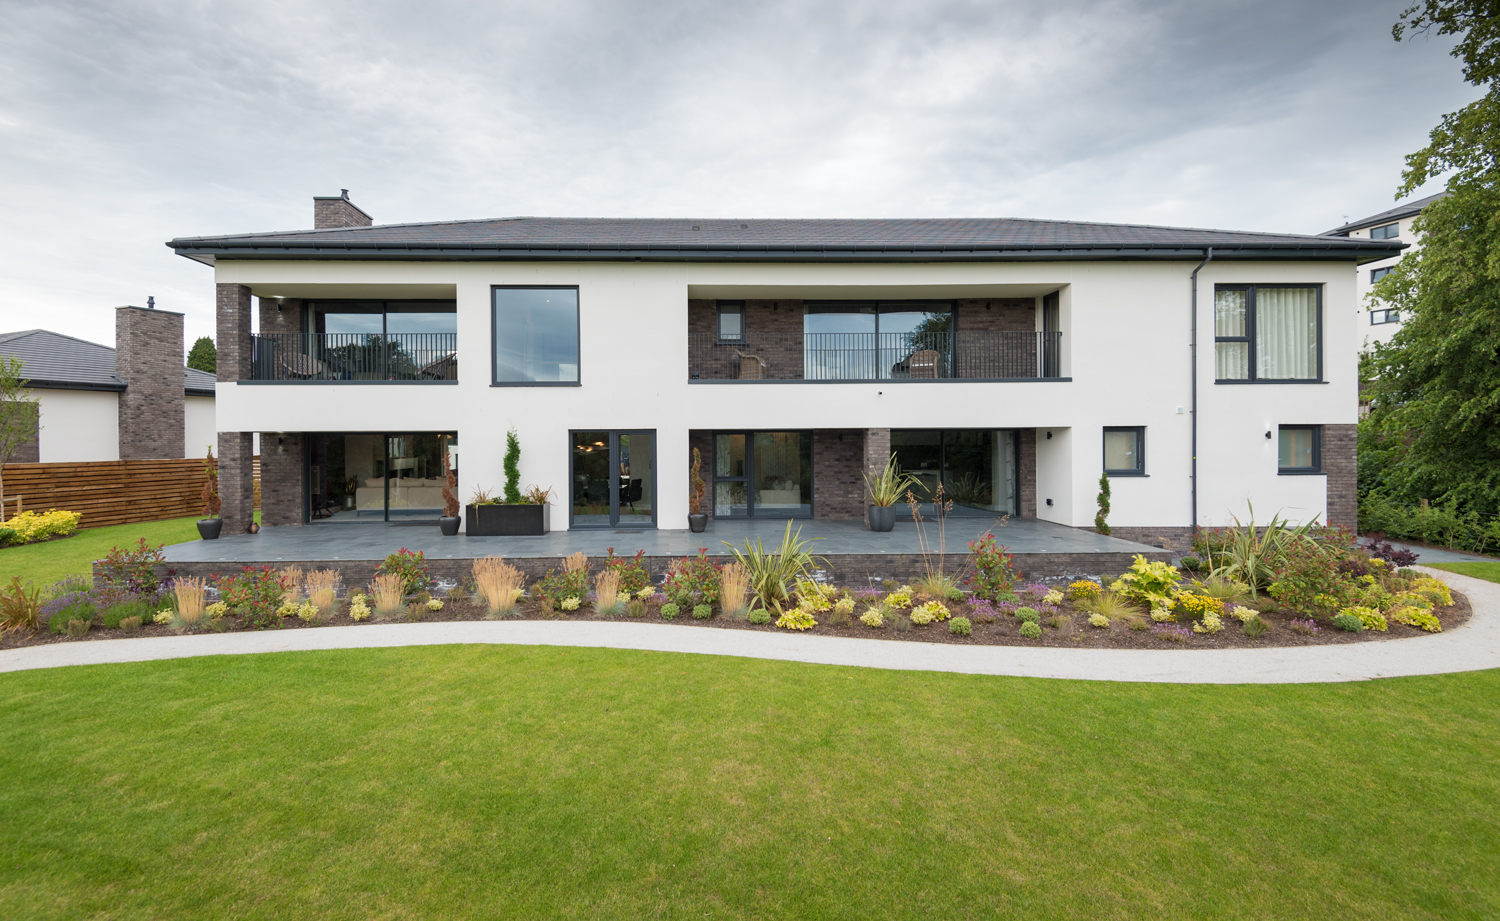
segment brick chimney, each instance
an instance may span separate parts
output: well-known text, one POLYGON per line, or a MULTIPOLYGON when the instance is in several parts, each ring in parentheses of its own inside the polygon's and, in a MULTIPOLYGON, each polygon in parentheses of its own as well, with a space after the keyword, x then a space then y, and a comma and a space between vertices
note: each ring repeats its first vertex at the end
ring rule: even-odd
POLYGON ((373 219, 350 201, 347 189, 341 189, 341 196, 314 197, 314 229, 322 229, 372 226, 373 219))
POLYGON ((122 460, 180 458, 184 456, 184 327, 182 314, 149 308, 123 306, 116 308, 116 373, 127 385, 118 402, 119 455, 122 460))

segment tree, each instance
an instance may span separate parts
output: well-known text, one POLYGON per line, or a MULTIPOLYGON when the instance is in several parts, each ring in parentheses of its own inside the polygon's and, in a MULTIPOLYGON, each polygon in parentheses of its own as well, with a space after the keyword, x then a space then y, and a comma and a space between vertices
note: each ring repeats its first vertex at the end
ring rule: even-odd
POLYGON ((1111 534, 1111 529, 1107 522, 1111 509, 1111 486, 1108 473, 1101 473, 1099 484, 1100 491, 1097 497, 1098 509, 1095 520, 1095 528, 1098 533, 1105 535, 1111 534))
MULTIPOLYGON (((21 447, 39 434, 39 402, 31 398, 27 385, 29 381, 21 377, 23 362, 17 356, 0 356, 0 497, 4 497, 3 482, 3 464, 9 461, 21 447)), ((5 521, 5 503, 0 500, 0 522, 5 521)))
POLYGON ((506 504, 521 504, 522 498, 519 488, 519 462, 521 451, 516 431, 513 426, 507 431, 506 449, 503 461, 503 467, 505 475, 504 500, 506 504))
POLYGON ((1383 491, 1394 498, 1454 500, 1466 508, 1489 516, 1500 512, 1500 59, 1500 17, 1495 0, 1426 0, 1405 10, 1392 30, 1395 39, 1436 30, 1439 35, 1461 36, 1452 54, 1464 61, 1464 78, 1486 94, 1457 112, 1446 114, 1430 134, 1430 145, 1408 156, 1397 198, 1405 197, 1434 178, 1447 174, 1446 196, 1427 207, 1413 225, 1424 241, 1421 250, 1402 259, 1375 287, 1372 296, 1399 310, 1405 322, 1388 347, 1375 352, 1376 379, 1372 386, 1372 421, 1386 447, 1395 446, 1381 478, 1383 491))
POLYGON ((189 352, 186 363, 187 367, 209 373, 216 373, 216 350, 213 340, 209 337, 204 336, 197 339, 189 352))

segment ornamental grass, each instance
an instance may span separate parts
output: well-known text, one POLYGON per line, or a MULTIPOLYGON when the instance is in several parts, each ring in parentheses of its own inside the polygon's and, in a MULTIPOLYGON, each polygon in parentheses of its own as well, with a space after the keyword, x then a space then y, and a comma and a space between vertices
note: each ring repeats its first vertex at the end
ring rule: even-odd
POLYGON ((333 608, 336 603, 336 591, 340 573, 336 570, 315 570, 308 573, 305 579, 305 585, 308 602, 322 615, 326 616, 333 608))
POLYGON ((176 580, 173 585, 176 607, 169 621, 169 626, 178 633, 193 632, 207 628, 211 619, 206 610, 205 595, 205 581, 201 578, 189 577, 176 580))
POLYGON ((498 618, 513 615, 518 601, 524 592, 524 575, 520 569, 508 563, 502 557, 488 557, 474 560, 472 569, 477 593, 484 602, 489 618, 498 618))
POLYGON ((748 614, 749 606, 748 596, 750 585, 750 576, 744 566, 736 562, 724 566, 720 573, 720 606, 724 615, 733 620, 743 619, 748 614))
POLYGON ((371 584, 370 593, 374 602, 374 613, 377 619, 386 620, 402 617, 406 612, 402 577, 398 574, 376 575, 371 584))

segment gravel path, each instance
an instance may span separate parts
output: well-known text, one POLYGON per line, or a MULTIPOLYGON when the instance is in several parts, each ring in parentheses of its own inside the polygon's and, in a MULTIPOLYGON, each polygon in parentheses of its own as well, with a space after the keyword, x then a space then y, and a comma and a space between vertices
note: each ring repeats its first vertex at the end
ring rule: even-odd
POLYGON ((1434 570, 1425 570, 1468 596, 1475 612, 1469 624, 1441 634, 1381 642, 1284 648, 1205 650, 1108 650, 946 645, 730 630, 690 630, 667 625, 604 622, 518 621, 424 623, 63 643, 0 651, 0 671, 208 656, 291 651, 477 643, 601 647, 758 658, 864 667, 1032 677, 1149 682, 1234 684, 1334 682, 1500 668, 1500 584, 1434 570))

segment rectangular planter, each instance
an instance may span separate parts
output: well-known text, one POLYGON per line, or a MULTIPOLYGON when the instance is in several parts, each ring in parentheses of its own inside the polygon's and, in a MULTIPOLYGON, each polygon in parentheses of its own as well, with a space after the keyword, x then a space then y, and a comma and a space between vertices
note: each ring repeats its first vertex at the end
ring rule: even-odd
POLYGON ((550 504, 536 505, 470 505, 466 507, 465 516, 466 533, 471 536, 538 536, 547 534, 550 529, 550 504))

